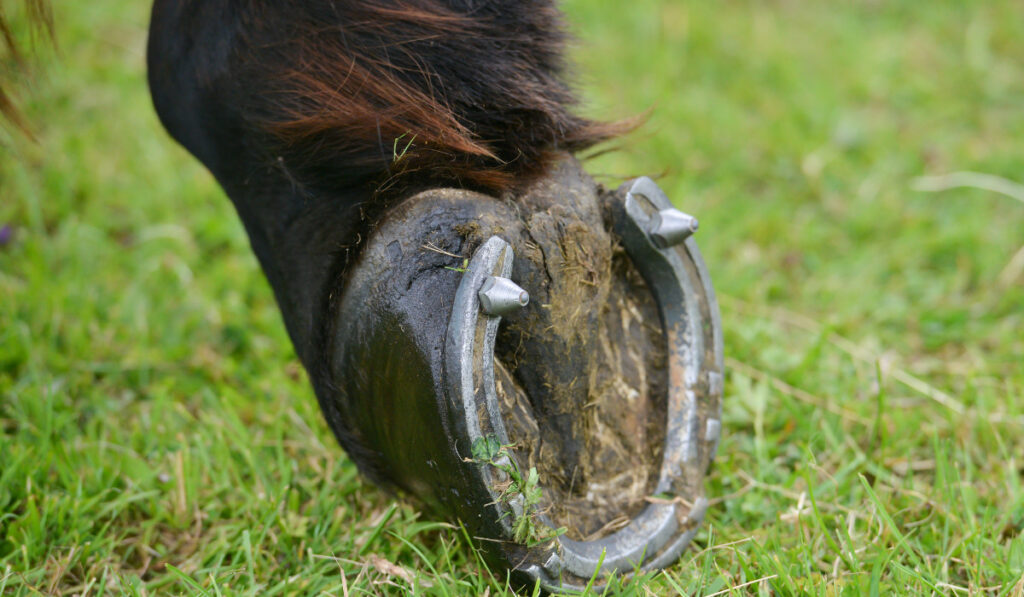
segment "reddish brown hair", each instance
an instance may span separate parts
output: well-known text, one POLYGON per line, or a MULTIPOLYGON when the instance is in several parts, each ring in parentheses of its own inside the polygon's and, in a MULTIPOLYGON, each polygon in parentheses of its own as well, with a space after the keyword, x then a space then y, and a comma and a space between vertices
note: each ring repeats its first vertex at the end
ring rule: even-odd
POLYGON ((596 123, 571 114, 574 99, 564 81, 562 17, 550 0, 511 0, 484 2, 465 0, 280 0, 264 4, 247 28, 248 68, 240 79, 252 101, 246 111, 254 126, 267 131, 278 155, 302 179, 327 187, 361 173, 368 173, 385 189, 408 179, 501 192, 528 181, 544 171, 554 150, 580 150, 621 132, 625 126, 596 123))

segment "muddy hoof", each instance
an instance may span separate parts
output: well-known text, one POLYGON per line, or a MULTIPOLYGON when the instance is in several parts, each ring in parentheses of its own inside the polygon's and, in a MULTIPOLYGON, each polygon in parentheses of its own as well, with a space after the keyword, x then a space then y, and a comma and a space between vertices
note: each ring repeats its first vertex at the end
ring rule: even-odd
POLYGON ((330 341, 332 395, 321 402, 327 418, 363 471, 383 485, 405 491, 448 518, 463 522, 492 562, 514 571, 519 580, 552 588, 584 586, 593 575, 659 568, 671 563, 692 539, 707 507, 702 481, 719 439, 722 384, 722 348, 718 309, 708 275, 693 238, 697 220, 674 209, 654 182, 640 177, 616 191, 605 191, 584 174, 576 162, 567 158, 552 175, 517 198, 501 200, 467 191, 438 189, 418 194, 393 209, 377 226, 343 288, 330 341))

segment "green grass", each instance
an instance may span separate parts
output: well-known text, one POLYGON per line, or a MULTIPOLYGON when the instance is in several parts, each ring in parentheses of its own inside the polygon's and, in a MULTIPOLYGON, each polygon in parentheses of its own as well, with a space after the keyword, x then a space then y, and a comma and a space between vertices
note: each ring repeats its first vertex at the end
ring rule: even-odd
MULTIPOLYGON (((570 1, 566 7, 578 36, 579 77, 591 114, 615 118, 653 109, 650 121, 617 152, 594 159, 588 168, 612 185, 622 177, 654 172, 680 206, 702 218, 699 241, 720 295, 728 364, 723 443, 708 487, 713 506, 696 544, 672 569, 619 588, 639 595, 745 593, 1022 595, 1024 583, 1024 201, 971 187, 924 193, 913 190, 916 177, 972 170, 1024 183, 1024 17, 1017 2, 627 2, 570 1)), ((145 0, 97 0, 57 4, 59 51, 38 58, 38 77, 19 93, 40 140, 36 146, 6 132, 0 136, 0 223, 14 227, 14 241, 0 248, 0 594, 388 594, 405 591, 429 595, 503 594, 505 582, 484 572, 460 529, 431 520, 364 483, 328 433, 233 209, 209 175, 165 135, 151 110, 144 81, 145 0)))

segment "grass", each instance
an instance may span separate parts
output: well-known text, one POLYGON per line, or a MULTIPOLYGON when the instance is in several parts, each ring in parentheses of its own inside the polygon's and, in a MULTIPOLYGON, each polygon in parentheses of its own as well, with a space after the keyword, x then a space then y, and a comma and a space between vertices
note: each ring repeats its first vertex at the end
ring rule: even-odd
MULTIPOLYGON (((667 571, 614 587, 626 594, 1024 594, 1024 203, 1008 195, 968 186, 926 193, 918 177, 969 171, 1024 183, 1024 18, 1013 0, 981 2, 599 2, 571 0, 565 6, 580 40, 575 53, 590 114, 625 117, 653 107, 651 122, 616 152, 592 160, 588 168, 612 185, 625 176, 653 172, 681 207, 701 217, 700 243, 720 294, 728 359, 723 443, 708 487, 712 505, 695 547, 667 571)), ((20 94, 40 142, 0 136, 0 226, 11 225, 14 240, 0 247, 0 594, 388 594, 461 595, 506 593, 504 581, 485 572, 460 529, 425 517, 363 482, 327 431, 237 218, 211 177, 162 132, 148 102, 143 69, 146 1, 97 0, 57 5, 59 51, 41 53, 38 76, 20 94)))

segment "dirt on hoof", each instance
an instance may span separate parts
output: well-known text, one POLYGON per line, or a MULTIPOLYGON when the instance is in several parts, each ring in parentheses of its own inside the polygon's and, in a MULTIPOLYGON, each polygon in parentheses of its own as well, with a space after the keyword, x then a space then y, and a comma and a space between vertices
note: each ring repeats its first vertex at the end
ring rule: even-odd
POLYGON ((515 252, 514 279, 531 293, 530 306, 502 322, 496 347, 495 380, 508 432, 522 467, 537 467, 545 497, 545 512, 556 526, 566 526, 569 539, 593 540, 623 527, 644 508, 657 483, 664 443, 668 385, 666 343, 653 297, 612 234, 602 205, 606 192, 585 174, 574 161, 565 161, 561 169, 516 200, 522 224, 512 242, 515 252))

